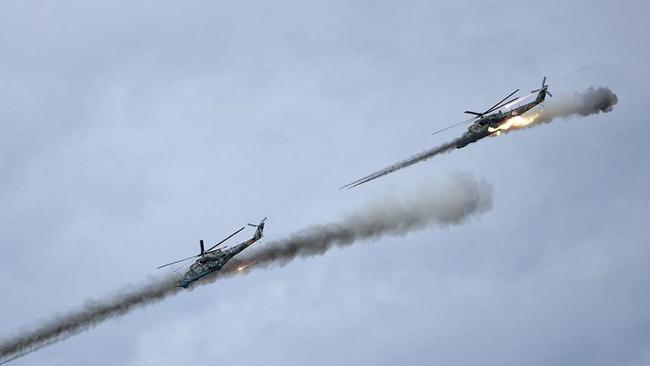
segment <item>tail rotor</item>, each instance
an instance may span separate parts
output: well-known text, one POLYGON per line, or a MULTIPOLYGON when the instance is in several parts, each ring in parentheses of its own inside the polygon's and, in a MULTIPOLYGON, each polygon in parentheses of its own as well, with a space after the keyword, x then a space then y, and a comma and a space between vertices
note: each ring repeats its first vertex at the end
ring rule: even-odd
POLYGON ((265 217, 265 218, 261 220, 259 224, 255 225, 255 224, 248 223, 247 225, 257 228, 255 232, 254 237, 257 241, 258 240, 263 236, 264 224, 267 219, 267 217, 265 217))
POLYGON ((257 227, 263 226, 264 222, 266 221, 268 217, 266 217, 262 219, 258 225, 249 223, 247 224, 248 226, 257 227))
POLYGON ((543 79, 542 83, 541 88, 531 91, 531 93, 535 93, 538 92, 543 91, 550 97, 552 97, 552 94, 548 90, 548 86, 546 83, 547 76, 546 78, 546 75, 543 79))

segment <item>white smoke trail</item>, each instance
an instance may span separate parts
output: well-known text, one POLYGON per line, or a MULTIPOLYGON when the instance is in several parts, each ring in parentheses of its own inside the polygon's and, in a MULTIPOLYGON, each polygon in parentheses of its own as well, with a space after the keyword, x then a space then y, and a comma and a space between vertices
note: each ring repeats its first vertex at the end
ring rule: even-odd
POLYGON ((396 193, 370 203, 361 209, 343 217, 340 221, 322 225, 316 225, 298 232, 290 237, 256 249, 241 256, 234 264, 238 266, 253 263, 255 268, 286 264, 296 258, 320 255, 335 246, 341 247, 351 245, 358 241, 377 239, 386 235, 398 236, 431 226, 441 226, 460 225, 473 216, 488 211, 492 206, 492 190, 490 185, 483 181, 478 181, 466 175, 457 175, 442 184, 429 184, 422 186, 406 195, 396 193))
MULTIPOLYGON (((494 133, 498 135, 508 133, 520 129, 533 127, 541 123, 549 123, 558 117, 585 116, 610 112, 618 101, 617 96, 608 88, 596 88, 590 87, 584 91, 561 97, 555 100, 546 102, 543 108, 537 107, 525 114, 501 121, 499 126, 491 127, 481 135, 476 132, 470 133, 438 146, 420 153, 347 184, 338 189, 352 188, 426 160, 438 155, 449 152, 456 148, 462 148, 470 143, 475 142, 494 133), (538 112, 532 117, 524 117, 532 112, 538 112)), ((521 98, 516 102, 521 102, 521 98)))
POLYGON ((547 124, 552 122, 559 118, 568 118, 576 116, 588 116, 601 113, 606 113, 611 112, 618 101, 618 96, 608 88, 602 87, 597 88, 591 87, 581 92, 576 92, 572 94, 560 96, 544 103, 543 107, 529 112, 519 117, 515 117, 510 119, 497 128, 499 134, 509 133, 518 130, 531 128, 543 124, 547 124))
POLYGON ((549 123, 559 117, 565 118, 573 116, 587 116, 602 113, 607 113, 612 111, 614 106, 618 103, 618 96, 608 88, 604 87, 595 88, 591 87, 583 91, 560 97, 551 101, 547 102, 542 110, 540 118, 535 123, 549 123))
POLYGON ((421 152, 406 159, 391 165, 367 176, 340 187, 339 189, 352 188, 383 176, 405 168, 412 165, 429 159, 435 156, 452 151, 456 147, 457 139, 451 141, 421 152))

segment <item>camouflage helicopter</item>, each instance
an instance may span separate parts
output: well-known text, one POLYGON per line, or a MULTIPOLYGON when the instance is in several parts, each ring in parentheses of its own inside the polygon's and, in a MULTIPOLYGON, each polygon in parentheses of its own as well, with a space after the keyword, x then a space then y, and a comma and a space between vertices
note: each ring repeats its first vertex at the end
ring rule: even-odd
POLYGON ((262 238, 265 223, 266 217, 257 225, 251 224, 247 224, 257 228, 252 238, 242 243, 233 246, 229 248, 216 248, 220 245, 243 230, 245 226, 239 229, 218 243, 206 250, 204 248, 204 241, 200 239, 200 253, 196 255, 159 266, 158 269, 199 257, 189 268, 184 275, 179 281, 177 285, 179 287, 187 288, 195 281, 213 272, 220 270, 228 261, 254 243, 262 238))
POLYGON ((467 110, 463 112, 474 116, 474 117, 447 127, 433 133, 434 135, 440 132, 465 124, 472 123, 464 134, 457 138, 447 143, 425 151, 361 178, 356 180, 341 187, 338 189, 350 189, 411 165, 453 148, 460 149, 479 140, 507 129, 512 118, 521 115, 545 101, 546 95, 552 97, 552 95, 548 90, 548 86, 544 77, 540 88, 532 91, 530 95, 520 98, 516 97, 508 100, 520 90, 518 89, 514 91, 494 105, 482 113, 467 110), (534 100, 524 104, 524 101, 533 97, 534 93, 537 93, 534 100))
POLYGON ((546 95, 552 97, 552 95, 548 90, 548 86, 546 83, 546 77, 544 77, 540 88, 530 92, 532 93, 538 93, 535 100, 504 112, 500 108, 507 108, 520 101, 517 97, 511 100, 507 100, 519 91, 518 89, 511 93, 493 106, 481 113, 467 110, 464 113, 475 115, 473 118, 437 131, 432 134, 435 134, 457 126, 473 122, 465 133, 455 141, 455 147, 458 149, 462 148, 481 139, 491 135, 498 131, 498 127, 511 118, 522 114, 542 103, 545 99, 546 95))

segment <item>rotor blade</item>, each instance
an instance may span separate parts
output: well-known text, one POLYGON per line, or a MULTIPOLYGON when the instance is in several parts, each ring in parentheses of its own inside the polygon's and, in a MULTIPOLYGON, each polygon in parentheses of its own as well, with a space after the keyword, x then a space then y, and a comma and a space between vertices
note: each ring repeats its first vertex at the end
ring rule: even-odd
POLYGON ((499 105, 495 107, 494 107, 492 111, 489 112, 491 112, 504 106, 508 105, 508 104, 518 100, 519 99, 521 99, 518 97, 516 97, 512 99, 499 105))
POLYGON ((511 93, 507 96, 501 100, 492 107, 487 110, 488 111, 483 112, 483 114, 489 113, 499 106, 502 102, 508 99, 520 90, 521 89, 517 89, 511 93))
POLYGON ((253 224, 249 223, 246 225, 254 227, 258 227, 265 222, 268 218, 269 217, 266 217, 262 219, 259 224, 253 224))
POLYGON ((159 269, 165 267, 182 262, 195 258, 201 256, 201 254, 197 255, 196 255, 189 257, 163 265, 162 265, 156 268, 159 269))
POLYGON ((219 245, 223 243, 232 237, 237 234, 241 231, 244 230, 245 227, 241 227, 239 230, 235 231, 235 232, 224 239, 207 250, 206 252, 208 252, 215 248, 219 245))
POLYGON ((478 116, 482 116, 483 114, 467 110, 463 112, 467 114, 472 114, 478 116))
POLYGON ((432 135, 434 135, 447 130, 467 123, 472 121, 472 120, 476 119, 476 117, 472 117, 472 118, 463 121, 449 126, 432 133, 432 135))

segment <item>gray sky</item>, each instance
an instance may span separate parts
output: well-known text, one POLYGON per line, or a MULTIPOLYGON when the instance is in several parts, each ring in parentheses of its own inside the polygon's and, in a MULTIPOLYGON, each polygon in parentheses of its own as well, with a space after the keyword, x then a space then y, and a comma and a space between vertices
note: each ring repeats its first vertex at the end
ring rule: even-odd
POLYGON ((0 337, 154 275, 158 264, 196 252, 198 239, 219 240, 243 224, 268 215, 267 238, 273 241, 313 223, 332 221, 383 191, 463 171, 494 185, 494 209, 465 226, 431 230, 329 252, 323 256, 209 285, 138 311, 16 361, 14 365, 173 365, 215 361, 238 365, 334 364, 553 365, 646 365, 650 363, 650 247, 648 142, 650 28, 647 2, 612 3, 603 1, 467 2, 249 1, 109 2, 73 1, 53 3, 14 1, 0 7, 0 165, 0 235, 3 244, 0 259, 0 337), (610 86, 620 99, 612 114, 561 121, 474 144, 349 191, 336 191, 336 187, 462 133, 462 129, 430 137, 431 132, 463 119, 462 110, 486 108, 515 88, 534 89, 546 74, 554 96, 596 86, 610 86))

